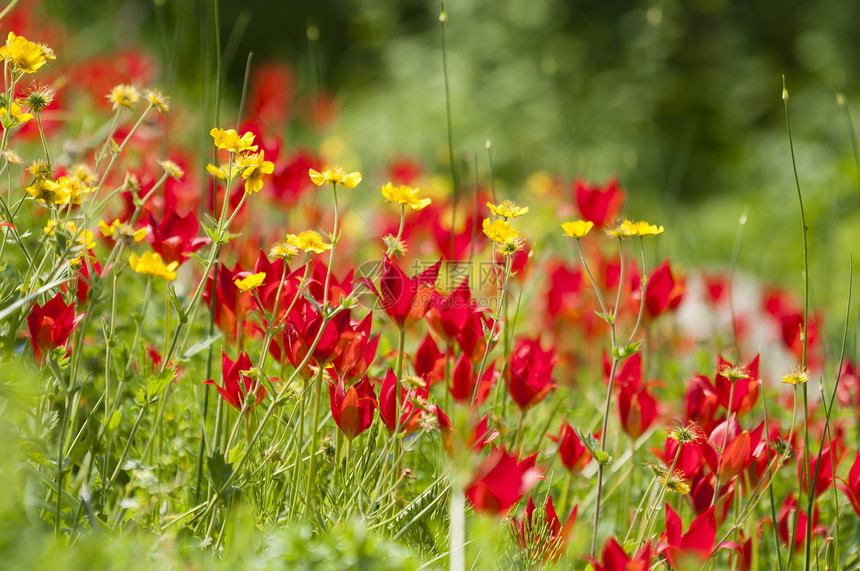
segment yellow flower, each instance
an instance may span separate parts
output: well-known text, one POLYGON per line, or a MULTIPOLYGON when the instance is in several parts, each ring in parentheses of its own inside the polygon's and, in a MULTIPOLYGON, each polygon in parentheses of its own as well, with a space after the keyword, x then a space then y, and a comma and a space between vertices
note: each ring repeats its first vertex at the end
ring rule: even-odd
POLYGON ((56 94, 55 90, 51 87, 34 84, 26 95, 21 101, 32 111, 39 113, 52 103, 56 94))
POLYGON ((300 253, 300 249, 294 244, 284 241, 275 243, 270 250, 269 255, 271 257, 278 257, 285 258, 289 260, 300 253))
POLYGON ((71 198, 71 194, 67 188, 51 180, 39 179, 31 186, 25 189, 28 194, 35 199, 38 203, 46 205, 61 205, 68 204, 71 198))
MULTIPOLYGON (((70 195, 69 203, 79 205, 81 204, 83 194, 80 182, 76 179, 63 176, 56 180, 57 184, 62 186, 67 189, 70 195)), ((85 192, 89 192, 88 188, 85 192)))
POLYGON ((49 163, 43 159, 36 159, 27 167, 27 171, 35 177, 39 179, 48 179, 53 177, 53 171, 49 163))
POLYGON ((502 256, 507 257, 512 256, 524 248, 524 243, 523 239, 518 237, 514 237, 509 239, 500 245, 499 252, 502 256))
POLYGON ((400 204, 409 206, 413 211, 417 211, 423 209, 431 203, 431 199, 418 199, 419 189, 401 185, 396 187, 389 181, 381 190, 383 196, 390 202, 396 202, 400 204))
POLYGON ((639 221, 630 223, 632 235, 644 237, 657 235, 664 232, 664 226, 657 226, 644 221, 639 221))
POLYGON ((798 365, 795 365, 780 381, 784 383, 794 385, 803 384, 808 381, 808 373, 798 365))
POLYGON ((286 243, 292 245, 301 250, 307 252, 322 253, 332 248, 331 244, 327 244, 323 242, 321 237, 316 231, 308 230, 297 235, 289 234, 285 238, 286 243))
POLYGON ((135 231, 132 227, 125 223, 120 222, 119 219, 115 219, 110 225, 106 224, 105 221, 99 221, 99 227, 103 235, 107 237, 112 236, 123 238, 129 238, 136 242, 142 241, 147 234, 147 229, 145 226, 135 231))
POLYGON ((500 244, 504 244, 513 238, 519 237, 517 231, 513 229, 507 221, 499 219, 492 222, 488 219, 484 219, 482 226, 483 228, 483 232, 493 241, 500 244))
POLYGON ((139 257, 136 254, 132 253, 129 259, 129 266, 136 272, 162 278, 169 281, 175 280, 177 276, 176 269, 179 265, 177 261, 172 262, 166 266, 161 257, 160 254, 148 251, 139 257))
POLYGON ((654 236, 663 232, 665 227, 653 225, 643 221, 633 222, 625 219, 614 227, 604 230, 610 237, 617 238, 625 238, 633 236, 647 237, 648 236, 654 236))
POLYGON ((160 91, 152 89, 148 89, 144 91, 144 96, 151 105, 162 114, 164 114, 169 111, 169 99, 160 92, 160 91))
POLYGON ((225 130, 217 128, 212 128, 210 134, 213 138, 215 146, 220 149, 236 153, 242 153, 248 151, 255 152, 258 147, 253 144, 255 136, 252 132, 247 132, 240 137, 234 129, 225 130))
POLYGON ((247 292, 261 285, 266 276, 265 272, 255 273, 242 279, 237 279, 233 282, 240 291, 247 292))
POLYGON ((2 153, 3 158, 5 158, 8 162, 12 164, 19 165, 23 164, 23 160, 17 152, 12 149, 8 149, 2 153))
POLYGON ((220 180, 225 180, 228 178, 227 174, 229 169, 229 165, 225 164, 221 164, 219 167, 213 164, 207 164, 207 172, 214 176, 220 180))
POLYGON ((44 49, 33 42, 27 40, 22 36, 16 36, 13 32, 9 32, 5 46, 0 47, 0 57, 10 63, 17 69, 29 74, 33 73, 46 63, 46 54, 53 60, 53 51, 44 49))
POLYGON ((272 162, 264 160, 264 151, 260 151, 260 153, 249 157, 247 165, 242 172, 242 176, 245 181, 244 189, 246 193, 258 192, 264 186, 263 179, 263 174, 273 174, 274 166, 272 162))
POLYGON ((169 160, 162 161, 158 161, 158 163, 162 168, 167 175, 174 179, 178 181, 185 175, 184 170, 178 165, 174 162, 169 160))
POLYGON ((664 484, 667 490, 678 494, 682 496, 690 493, 690 485, 687 481, 682 472, 676 470, 672 474, 666 473, 658 477, 658 481, 660 484, 664 484))
POLYGON ((106 98, 112 103, 114 111, 120 108, 133 109, 136 103, 139 101, 140 95, 137 89, 131 85, 121 84, 112 88, 106 98))
MULTIPOLYGON (((49 236, 53 236, 55 232, 55 229, 58 224, 57 220, 49 220, 46 225, 44 229, 44 233, 49 236)), ((66 231, 73 235, 76 231, 76 225, 74 221, 70 221, 63 224, 62 227, 66 229, 66 231)))
POLYGON ((495 205, 489 202, 487 204, 491 212, 495 215, 507 218, 513 218, 524 215, 529 211, 529 207, 520 207, 510 200, 505 200, 497 205, 495 205))
POLYGON ((94 235, 92 231, 88 230, 84 230, 79 237, 78 240, 87 250, 92 249, 95 247, 94 235))
POLYGON ((566 235, 576 239, 582 238, 590 232, 594 225, 592 221, 578 220, 576 221, 566 222, 561 225, 566 235))
POLYGON ((23 124, 33 118, 32 113, 23 113, 19 104, 14 101, 11 105, 9 110, 4 106, 0 107, 0 118, 5 126, 15 126, 23 124))
MULTIPOLYGON (((58 226, 66 231, 70 235, 74 237, 77 231, 76 223, 73 221, 68 221, 60 225, 56 220, 49 220, 44 229, 45 234, 49 236, 54 236, 55 230, 58 226)), ((85 229, 77 239, 78 242, 87 249, 91 249, 95 247, 94 236, 92 232, 85 229)))
POLYGON ((86 186, 90 186, 94 183, 96 179, 95 175, 89 166, 81 164, 72 168, 74 176, 82 185, 86 186))
POLYGON ((309 169, 309 175, 314 184, 318 186, 322 186, 326 183, 339 184, 344 187, 351 189, 356 187, 361 181, 363 176, 358 172, 346 173, 340 166, 324 168, 321 174, 313 169, 309 169))

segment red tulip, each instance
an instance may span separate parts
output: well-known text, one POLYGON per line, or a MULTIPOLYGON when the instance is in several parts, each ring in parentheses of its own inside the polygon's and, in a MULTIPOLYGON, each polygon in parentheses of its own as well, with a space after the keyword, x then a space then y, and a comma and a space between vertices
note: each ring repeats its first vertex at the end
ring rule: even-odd
POLYGON ((457 338, 457 343, 465 355, 467 355, 474 363, 481 359, 486 349, 486 342, 483 330, 491 328, 491 317, 488 308, 480 308, 469 317, 465 326, 457 338))
MULTIPOLYGON (((280 206, 288 208, 296 204, 304 192, 312 188, 313 184, 308 175, 309 167, 319 171, 323 170, 323 162, 315 155, 306 149, 298 149, 280 161, 275 161, 275 170, 272 175, 270 184, 265 186, 280 206)), ((266 155, 267 159, 269 155, 267 151, 266 155)))
POLYGON ((366 377, 354 386, 346 387, 343 377, 339 377, 337 383, 329 383, 330 405, 334 421, 350 441, 370 427, 373 421, 374 410, 377 406, 377 401, 372 386, 366 377))
POLYGON ((379 291, 375 287, 370 280, 362 279, 363 283, 372 289, 379 299, 380 306, 401 330, 408 328, 412 323, 423 318, 429 308, 433 298, 434 286, 439 270, 440 262, 433 264, 417 276, 410 278, 386 256, 383 260, 379 291))
POLYGON ((328 276, 328 300, 336 303, 339 299, 348 297, 352 292, 354 288, 353 278, 354 270, 350 269, 340 280, 334 273, 328 274, 328 270, 326 265, 317 256, 317 260, 313 264, 312 270, 308 281, 307 288, 312 297, 321 304, 325 294, 326 277, 328 276))
POLYGON ((415 353, 414 362, 415 374, 424 379, 430 386, 444 380, 445 357, 443 352, 439 350, 431 335, 427 334, 415 353))
POLYGON ((719 305, 725 294, 730 287, 729 278, 728 276, 717 274, 711 274, 705 273, 703 276, 706 298, 711 305, 715 307, 719 305))
POLYGON ((535 521, 534 514, 536 507, 530 495, 521 521, 514 517, 512 523, 519 549, 528 556, 528 561, 557 561, 563 553, 564 548, 572 533, 576 520, 578 506, 574 507, 570 515, 564 524, 561 523, 552 503, 552 498, 548 495, 544 508, 545 518, 535 521))
POLYGON ((693 435, 693 440, 681 442, 671 437, 666 438, 664 450, 652 450, 663 462, 667 469, 674 463, 674 470, 681 473, 688 481, 693 479, 696 475, 700 474, 704 465, 704 453, 703 448, 706 444, 699 428, 695 425, 686 427, 693 435))
MULTIPOLYGON (((465 220, 458 216, 456 222, 458 229, 453 232, 453 242, 452 238, 452 231, 450 227, 450 217, 442 221, 442 208, 436 208, 432 205, 426 209, 422 213, 426 212, 426 216, 432 221, 432 236, 439 252, 443 258, 453 260, 461 260, 468 259, 473 245, 473 237, 480 233, 474 213, 467 214, 465 220)), ((479 198, 478 203, 482 203, 479 198)))
POLYGON ((760 386, 759 361, 760 355, 756 356, 748 365, 735 366, 718 356, 717 372, 714 379, 714 387, 721 406, 731 413, 741 417, 752 409, 757 401, 760 386))
POLYGON ((622 384, 618 397, 619 414, 623 429, 634 441, 638 438, 653 424, 658 415, 657 402, 647 385, 637 385, 633 383, 622 384))
POLYGON ((590 562, 595 571, 647 571, 651 568, 652 555, 650 542, 643 547, 632 557, 628 556, 621 545, 613 538, 609 538, 604 547, 601 558, 602 562, 590 556, 586 556, 586 560, 590 562))
MULTIPOLYGON (((254 119, 268 125, 283 126, 292 114, 292 104, 296 89, 296 82, 292 68, 284 64, 276 63, 264 63, 254 71, 251 82, 251 87, 248 99, 248 110, 254 119)), ((248 129, 244 128, 239 131, 243 133, 248 129)))
POLYGON ((168 210, 160 222, 156 221, 152 214, 148 214, 148 230, 146 238, 154 250, 159 253, 166 264, 176 261, 181 264, 187 259, 190 254, 195 252, 210 242, 210 238, 197 236, 199 228, 199 222, 193 211, 184 216, 179 216, 175 210, 168 210))
MULTIPOLYGON (((281 335, 281 344, 286 350, 287 356, 293 366, 298 367, 316 340, 316 345, 310 358, 319 366, 327 366, 346 353, 356 338, 355 325, 350 319, 350 310, 343 310, 326 323, 321 335, 320 330, 325 320, 311 304, 306 303, 297 311, 292 311, 287 317, 286 325, 281 335)), ((347 363, 340 361, 341 374, 345 373, 354 363, 347 363)), ((363 356, 357 354, 351 356, 359 359, 363 356)))
POLYGON ((215 290, 215 304, 211 303, 212 288, 211 281, 204 286, 203 297, 208 307, 214 307, 216 325, 229 340, 233 340, 237 334, 239 325, 243 323, 246 318, 256 304, 252 293, 239 290, 235 283, 236 279, 241 279, 251 274, 242 270, 237 263, 231 271, 225 266, 217 269, 217 280, 215 290))
POLYGON ((462 353, 454 366, 451 377, 450 393, 456 402, 463 404, 470 404, 474 393, 477 405, 483 404, 488 396, 497 376, 492 363, 485 369, 475 394, 476 373, 473 369, 472 362, 462 353))
POLYGON ((723 485, 729 482, 750 466, 764 449, 766 442, 762 440, 763 423, 751 432, 742 431, 734 414, 729 421, 724 421, 714 428, 708 440, 708 444, 704 447, 705 459, 713 473, 719 472, 719 485, 723 485))
POLYGON ((551 436, 548 437, 559 444, 558 452, 562 463, 567 470, 572 473, 577 473, 584 469, 592 459, 592 455, 584 445, 575 431, 566 421, 563 421, 558 436, 551 436))
MULTIPOLYGON (((802 510, 798 509, 798 502, 790 492, 779 512, 777 530, 780 540, 787 546, 792 547, 794 551, 799 550, 804 545, 807 538, 808 514, 802 510), (793 546, 790 545, 791 537, 796 520, 797 529, 793 546)), ((818 506, 814 504, 812 526, 813 532, 821 531, 818 527, 818 519, 819 513, 818 506)))
POLYGON ((697 421, 707 433, 719 422, 717 414, 720 406, 720 399, 713 385, 708 377, 696 373, 687 384, 687 389, 684 396, 685 414, 686 421, 697 421))
POLYGON ((855 512, 860 517, 860 452, 855 452, 855 459, 849 472, 847 481, 839 479, 844 482, 836 486, 845 493, 849 500, 855 512))
POLYGON ((584 303, 582 271, 579 267, 571 268, 558 263, 549 273, 549 289, 546 295, 547 313, 550 318, 555 318, 561 316, 577 318, 582 314, 582 307, 584 303))
POLYGON ((81 266, 77 272, 77 276, 75 293, 77 305, 80 307, 86 303, 88 299, 88 295, 92 280, 90 276, 90 266, 97 277, 102 277, 102 268, 91 249, 88 253, 90 263, 88 265, 85 259, 81 261, 81 266))
POLYGON ((469 318, 477 309, 477 302, 472 298, 468 284, 468 277, 462 283, 446 296, 442 296, 437 293, 434 294, 432 302, 427 314, 428 323, 433 330, 449 346, 464 328, 469 318))
POLYGON ((557 387, 551 376, 555 362, 554 349, 542 350, 538 339, 521 339, 510 355, 506 378, 509 392, 517 405, 523 411, 544 399, 549 391, 557 387))
MULTIPOLYGON (((677 308, 686 293, 685 280, 675 280, 667 259, 652 272, 646 283, 644 310, 645 317, 654 318, 663 313, 677 308)), ((640 276, 635 275, 633 281, 631 299, 638 309, 642 297, 640 276)))
POLYGON ((280 288, 280 297, 277 301, 278 315, 274 316, 276 320, 282 319, 290 304, 297 294, 304 271, 304 266, 290 273, 284 259, 280 257, 271 262, 263 251, 260 249, 251 274, 265 273, 262 283, 254 290, 253 298, 256 306, 265 315, 271 314, 275 309, 276 296, 280 288))
POLYGON ((30 339, 35 359, 41 363, 44 357, 44 352, 49 352, 66 344, 73 331, 87 313, 75 315, 74 304, 65 304, 61 293, 57 293, 55 297, 46 302, 43 307, 35 303, 27 319, 30 339))
POLYGON ((732 482, 719 488, 716 504, 713 503, 714 495, 714 485, 715 475, 702 470, 691 480, 690 485, 691 490, 688 497, 696 514, 702 514, 710 508, 715 506, 715 520, 719 526, 725 519, 732 505, 735 495, 735 484, 732 482))
POLYGON ((476 511, 503 516, 508 512, 511 507, 541 479, 541 472, 535 468, 536 455, 519 461, 502 448, 493 448, 488 457, 484 460, 466 489, 466 496, 476 511))
MULTIPOLYGON (((471 450, 481 451, 499 436, 499 432, 495 429, 489 430, 488 426, 489 414, 486 414, 472 426, 466 443, 466 447, 471 450)), ((446 451, 450 457, 455 457, 457 450, 454 446, 452 440, 454 435, 452 431, 453 426, 446 415, 444 423, 440 418, 439 426, 442 437, 442 441, 446 451)), ((444 416, 444 414, 437 408, 439 415, 444 416)))
POLYGON ((215 386, 222 398, 235 408, 240 411, 244 408, 248 396, 252 394, 254 401, 246 406, 248 411, 262 401, 267 393, 265 386, 258 379, 254 379, 243 372, 251 370, 253 366, 247 353, 241 353, 235 362, 229 359, 226 354, 222 352, 222 376, 223 386, 220 386, 212 380, 207 380, 203 383, 215 386))
POLYGON ((625 193, 619 188, 617 179, 613 177, 609 179, 604 187, 590 186, 581 179, 574 180, 574 188, 576 204, 583 219, 593 222, 597 226, 602 226, 612 222, 617 216, 626 197, 625 193))
MULTIPOLYGON (((687 532, 683 533, 681 518, 667 502, 665 509, 665 520, 666 530, 663 536, 663 540, 658 544, 657 553, 665 556, 672 568, 679 569, 685 569, 692 566, 699 567, 703 563, 708 560, 714 548, 714 543, 716 539, 716 525, 713 506, 696 517, 691 523, 687 532)), ((721 546, 729 547, 728 543, 721 546)))
POLYGON ((368 313, 360 323, 350 322, 341 334, 341 342, 339 351, 331 361, 331 368, 335 370, 338 375, 351 379, 357 379, 363 377, 375 358, 380 335, 371 336, 372 313, 368 313))
POLYGON ((397 381, 394 371, 389 367, 380 389, 378 406, 380 416, 386 426, 393 432, 398 428, 398 409, 401 413, 399 419, 399 427, 408 433, 417 428, 412 421, 417 417, 420 411, 409 398, 407 391, 401 386, 399 398, 396 394, 397 381))
POLYGON ((813 482, 813 495, 817 497, 827 490, 834 482, 835 470, 837 470, 843 456, 837 451, 832 450, 830 445, 822 450, 820 457, 820 462, 817 453, 807 454, 806 470, 801 456, 796 463, 796 468, 797 476, 801 484, 803 492, 808 493, 807 486, 808 479, 813 482), (816 469, 819 471, 816 477, 816 469))

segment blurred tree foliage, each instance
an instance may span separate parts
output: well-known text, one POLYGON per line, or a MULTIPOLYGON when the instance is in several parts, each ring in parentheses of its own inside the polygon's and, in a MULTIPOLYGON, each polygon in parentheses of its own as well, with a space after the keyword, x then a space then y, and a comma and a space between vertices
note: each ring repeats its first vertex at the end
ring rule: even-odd
MULTIPOLYGON (((448 43, 455 144, 460 152, 482 151, 486 135, 492 138, 501 177, 514 183, 538 168, 600 179, 617 172, 627 186, 666 193, 685 201, 724 191, 731 179, 724 171, 743 162, 751 132, 782 125, 780 74, 786 74, 793 93, 807 89, 828 92, 834 84, 852 94, 856 90, 860 49, 855 23, 860 19, 860 3, 837 0, 676 0, 591 2, 582 0, 455 0, 448 4, 448 43)), ((297 68, 300 88, 312 91, 318 86, 341 96, 341 128, 370 160, 385 160, 397 151, 434 157, 445 144, 439 2, 416 0, 329 0, 297 2, 219 0, 221 39, 224 50, 228 92, 236 99, 243 80, 245 53, 254 52, 256 63, 271 59, 289 62, 297 68), (318 30, 318 40, 309 39, 308 30, 318 30)), ((104 18, 116 21, 116 43, 150 39, 182 81, 198 81, 200 63, 213 64, 206 43, 212 39, 214 0, 59 1, 49 1, 50 12, 81 26, 104 18)))
MULTIPOLYGON (((860 239, 858 177, 843 110, 837 105, 834 88, 844 92, 849 109, 858 106, 860 61, 860 3, 841 0, 604 0, 450 0, 446 24, 454 143, 459 156, 469 163, 463 179, 470 187, 477 163, 480 182, 488 181, 485 139, 492 139, 497 187, 508 196, 521 192, 530 174, 543 170, 599 182, 616 174, 631 197, 628 212, 672 224, 672 236, 663 252, 683 263, 728 260, 740 213, 750 211, 745 242, 779 247, 743 250, 739 263, 777 281, 787 275, 799 286, 799 220, 781 97, 783 73, 788 81, 799 173, 807 202, 811 255, 823 282, 821 296, 827 298, 832 274, 860 239)), ((269 59, 288 63, 295 69, 297 93, 308 95, 323 90, 336 96, 339 117, 329 130, 298 141, 292 131, 288 143, 317 146, 336 135, 349 150, 352 168, 377 168, 401 153, 418 157, 439 173, 447 172, 447 137, 438 0, 327 0, 300 2, 217 0, 228 112, 232 118, 241 87, 247 53, 253 51, 255 64, 269 59)), ((50 11, 78 30, 93 52, 144 40, 165 60, 165 79, 195 98, 211 102, 205 111, 214 118, 209 89, 214 75, 214 0, 45 0, 50 11), (114 35, 87 32, 112 30, 114 35)))

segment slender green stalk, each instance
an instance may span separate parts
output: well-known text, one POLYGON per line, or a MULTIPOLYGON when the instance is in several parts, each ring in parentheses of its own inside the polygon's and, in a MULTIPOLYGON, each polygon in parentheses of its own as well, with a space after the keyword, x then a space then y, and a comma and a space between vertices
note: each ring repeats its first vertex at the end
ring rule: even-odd
MULTIPOLYGON (((807 368, 808 330, 809 304, 809 263, 808 258, 807 227, 803 202, 796 162, 795 154, 792 137, 788 104, 789 95, 786 86, 785 76, 783 76, 783 86, 782 97, 784 104, 787 131, 789 142, 792 166, 799 204, 800 211, 803 258, 804 296, 802 343, 802 353, 801 368, 804 373, 807 368)), ((804 462, 803 472, 808 476, 808 443, 809 437, 808 422, 804 422, 804 439, 802 455, 804 462)), ((810 565, 811 547, 811 537, 807 536, 806 540, 805 563, 805 569, 808 571, 810 565)), ((804 419, 807 420, 808 392, 805 382, 802 388, 804 408, 804 419)), ((796 532, 798 518, 795 518, 793 536, 796 532)), ((798 489, 798 505, 802 490, 798 489)), ((791 560, 788 567, 791 568, 791 560)), ((809 494, 809 485, 807 489, 809 494)))
MULTIPOLYGON (((765 450, 768 467, 768 488, 772 522, 778 522, 776 508, 772 483, 773 481, 773 474, 771 468, 770 443, 770 435, 767 406, 766 401, 766 394, 762 386, 761 394, 764 413, 765 441, 765 450)), ((783 567, 781 553, 779 548, 780 542, 777 527, 776 525, 771 525, 774 541, 774 545, 777 555, 778 571, 782 571, 783 567)))
POLYGON ((650 535, 653 524, 653 518, 657 511, 662 508, 662 502, 668 488, 668 484, 673 473, 682 449, 682 445, 678 442, 678 448, 669 469, 664 478, 664 482, 659 491, 657 499, 646 517, 644 528, 644 532, 639 538, 638 543, 641 544, 650 535))
POLYGON ((459 190, 459 184, 454 156, 455 156, 453 140, 453 136, 451 103, 447 54, 446 27, 447 19, 446 0, 441 0, 441 8, 439 18, 441 30, 441 46, 443 66, 443 73, 445 89, 447 134, 448 144, 448 155, 453 187, 450 253, 450 258, 453 262, 454 256, 454 246, 456 229, 456 214, 458 202, 459 190))
POLYGON ((2 12, 0 12, 0 20, 6 16, 17 4, 19 0, 11 0, 8 5, 4 8, 2 12))
POLYGON ((712 505, 716 505, 719 494, 720 487, 721 487, 719 482, 722 465, 722 456, 725 452, 728 441, 729 428, 732 416, 733 397, 737 378, 732 374, 730 391, 725 429, 723 442, 720 451, 720 456, 715 476, 714 487, 714 492, 712 500, 712 505))
POLYGON ((324 368, 321 364, 316 380, 314 383, 314 404, 312 416, 312 427, 311 436, 312 442, 308 480, 305 497, 304 515, 307 517, 312 513, 315 495, 314 488, 316 483, 317 459, 320 440, 319 427, 320 408, 322 391, 324 368))

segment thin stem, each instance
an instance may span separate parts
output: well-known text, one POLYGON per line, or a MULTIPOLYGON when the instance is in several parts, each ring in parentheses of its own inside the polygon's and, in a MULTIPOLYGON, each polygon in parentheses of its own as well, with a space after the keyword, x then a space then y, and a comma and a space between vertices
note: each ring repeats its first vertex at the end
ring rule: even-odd
POLYGON ((320 408, 323 380, 324 366, 320 363, 318 375, 314 383, 314 406, 312 416, 312 444, 310 460, 308 482, 306 490, 304 514, 306 518, 311 512, 313 508, 314 488, 316 481, 316 468, 319 443, 319 424, 320 408))
POLYGON ((453 196, 451 228, 450 253, 450 258, 453 262, 454 256, 454 250, 456 219, 456 214, 459 190, 459 185, 454 155, 451 103, 447 57, 446 27, 447 19, 446 0, 441 0, 441 8, 439 18, 441 29, 441 46, 443 66, 443 72, 445 91, 447 136, 448 142, 448 154, 453 187, 453 196))

